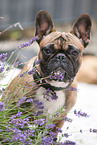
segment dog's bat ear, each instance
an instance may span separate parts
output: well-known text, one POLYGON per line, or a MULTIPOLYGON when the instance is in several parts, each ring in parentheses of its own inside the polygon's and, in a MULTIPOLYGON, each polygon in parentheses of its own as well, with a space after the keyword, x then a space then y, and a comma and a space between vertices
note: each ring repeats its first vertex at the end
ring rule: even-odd
POLYGON ((42 10, 40 11, 39 11, 36 17, 36 25, 35 23, 36 29, 35 36, 37 36, 38 35, 40 39, 41 40, 43 36, 45 36, 50 33, 54 31, 55 31, 55 29, 53 21, 51 17, 46 11, 42 10))
POLYGON ((79 16, 77 20, 75 22, 73 26, 73 28, 71 32, 72 33, 78 37, 82 42, 85 48, 89 43, 90 40, 91 26, 92 25, 91 22, 92 24, 90 16, 88 14, 84 14, 80 16, 79 16))

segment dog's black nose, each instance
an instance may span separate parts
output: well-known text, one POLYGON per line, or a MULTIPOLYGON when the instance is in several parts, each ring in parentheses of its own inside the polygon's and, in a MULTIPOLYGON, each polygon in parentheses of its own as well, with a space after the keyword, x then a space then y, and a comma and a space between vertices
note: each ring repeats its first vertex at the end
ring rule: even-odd
POLYGON ((63 54, 59 53, 58 55, 57 53, 57 60, 64 61, 66 56, 63 54))

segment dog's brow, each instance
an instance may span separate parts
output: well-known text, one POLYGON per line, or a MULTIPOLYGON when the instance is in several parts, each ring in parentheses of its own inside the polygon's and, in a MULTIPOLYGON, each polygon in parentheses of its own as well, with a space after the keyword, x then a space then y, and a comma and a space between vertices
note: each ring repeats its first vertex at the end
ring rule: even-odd
POLYGON ((54 32, 53 32, 48 35, 44 37, 40 43, 40 48, 44 47, 50 43, 53 43, 54 42, 60 37, 64 38, 66 46, 67 45, 71 45, 69 44, 74 45, 78 48, 81 49, 85 48, 84 47, 82 43, 74 34, 62 32, 56 32, 58 31, 54 32))
POLYGON ((53 32, 51 33, 43 38, 44 39, 40 42, 40 46, 41 48, 49 43, 51 43, 55 41, 55 40, 61 36, 61 32, 53 32))

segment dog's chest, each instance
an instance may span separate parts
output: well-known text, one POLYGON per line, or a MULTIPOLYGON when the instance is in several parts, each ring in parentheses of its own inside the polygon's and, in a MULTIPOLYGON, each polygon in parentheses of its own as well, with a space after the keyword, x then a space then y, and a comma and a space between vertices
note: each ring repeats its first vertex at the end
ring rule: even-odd
POLYGON ((49 99, 51 98, 48 99, 45 97, 44 96, 45 93, 46 95, 47 91, 45 88, 41 87, 37 90, 36 97, 36 99, 40 101, 43 101, 45 109, 46 109, 49 114, 55 114, 53 113, 57 112, 58 109, 61 109, 61 106, 62 108, 65 104, 65 93, 62 91, 55 91, 56 95, 58 98, 56 99, 49 99))

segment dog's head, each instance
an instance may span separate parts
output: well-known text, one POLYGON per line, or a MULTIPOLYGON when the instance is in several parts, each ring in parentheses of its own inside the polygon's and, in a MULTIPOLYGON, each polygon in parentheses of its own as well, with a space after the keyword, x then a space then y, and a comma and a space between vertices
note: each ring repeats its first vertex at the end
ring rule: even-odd
POLYGON ((40 61, 41 59, 40 68, 42 72, 42 77, 46 77, 50 75, 52 73, 56 74, 58 73, 62 73, 64 76, 64 82, 70 80, 75 77, 76 73, 77 73, 79 68, 82 61, 82 53, 85 47, 89 44, 90 38, 91 24, 91 20, 89 15, 88 14, 84 14, 79 17, 75 22, 72 29, 69 33, 61 32, 57 32, 55 29, 55 27, 52 19, 49 14, 45 11, 41 11, 37 14, 36 19, 36 30, 35 35, 39 37, 38 43, 40 47, 39 57, 40 61))

